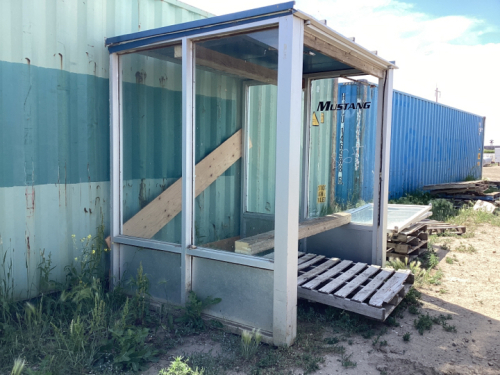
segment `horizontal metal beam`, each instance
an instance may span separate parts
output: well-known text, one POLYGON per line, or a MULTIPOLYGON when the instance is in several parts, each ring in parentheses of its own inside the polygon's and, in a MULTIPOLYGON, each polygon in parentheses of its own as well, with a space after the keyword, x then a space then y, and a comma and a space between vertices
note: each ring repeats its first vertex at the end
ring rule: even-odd
POLYGON ((113 242, 115 243, 137 247, 156 250, 165 251, 175 253, 181 253, 181 245, 166 243, 166 242, 148 239, 144 239, 135 237, 124 236, 120 235, 113 238, 113 242))
POLYGON ((384 69, 379 68, 363 59, 349 49, 344 50, 332 44, 330 40, 327 42, 327 37, 323 39, 309 32, 304 32, 304 45, 305 45, 321 53, 347 65, 351 66, 356 69, 379 78, 384 77, 384 69))
POLYGON ((204 258, 251 267, 269 270, 274 270, 274 262, 266 258, 262 258, 254 256, 251 256, 240 254, 224 251, 205 248, 195 248, 191 247, 186 250, 186 254, 196 257, 204 258))

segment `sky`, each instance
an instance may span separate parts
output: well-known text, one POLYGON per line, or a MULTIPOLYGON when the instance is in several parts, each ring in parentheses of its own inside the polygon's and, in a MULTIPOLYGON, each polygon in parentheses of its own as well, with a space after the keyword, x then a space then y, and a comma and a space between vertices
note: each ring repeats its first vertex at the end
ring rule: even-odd
MULTIPOLYGON (((440 92, 439 102, 475 114, 486 117, 485 144, 493 140, 495 145, 500 145, 500 0, 341 0, 297 0, 295 8, 321 20, 326 18, 328 26, 347 37, 355 37, 356 43, 370 50, 377 50, 379 56, 390 61, 396 61, 397 68, 394 77, 394 89, 435 101, 436 86, 440 92)), ((251 1, 217 0, 184 0, 184 2, 216 15, 221 15, 278 3, 286 0, 255 0, 251 1)))

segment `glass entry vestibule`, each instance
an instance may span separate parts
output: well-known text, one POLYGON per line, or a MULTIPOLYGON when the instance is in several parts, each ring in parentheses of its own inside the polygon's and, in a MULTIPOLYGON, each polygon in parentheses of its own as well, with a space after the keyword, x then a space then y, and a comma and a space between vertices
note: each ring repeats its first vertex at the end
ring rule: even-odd
MULTIPOLYGON (((319 21, 293 8, 292 2, 111 38, 106 41, 110 54, 111 156, 112 271, 116 281, 124 281, 142 264, 151 281, 153 297, 183 305, 190 290, 201 296, 221 297, 222 302, 207 309, 207 314, 217 318, 234 330, 259 328, 267 342, 290 345, 296 336, 297 260, 299 252, 310 252, 315 246, 317 236, 340 237, 335 231, 351 221, 350 209, 371 203, 373 218, 369 237, 360 251, 373 264, 383 265, 385 257, 389 149, 392 95, 392 73, 395 66, 337 33, 319 21), (370 75, 378 78, 378 88, 365 82, 339 85, 337 78, 370 75), (378 90, 378 100, 374 100, 374 90, 378 90)), ((354 242, 350 254, 356 258, 354 242)))

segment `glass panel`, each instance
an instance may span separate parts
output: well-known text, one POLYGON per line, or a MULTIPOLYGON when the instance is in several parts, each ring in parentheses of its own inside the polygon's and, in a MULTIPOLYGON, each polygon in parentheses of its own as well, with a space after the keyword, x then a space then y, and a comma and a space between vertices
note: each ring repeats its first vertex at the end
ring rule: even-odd
POLYGON ((181 243, 181 221, 182 193, 180 179, 182 175, 182 87, 181 45, 124 55, 120 57, 122 70, 123 142, 123 217, 124 226, 123 234, 143 238, 151 238, 173 243, 181 243))
POLYGON ((277 111, 277 86, 267 85, 249 86, 248 95, 247 123, 249 140, 248 159, 247 194, 247 211, 250 212, 274 215, 275 209, 275 185, 276 151, 275 147, 276 143, 277 111))
POLYGON ((337 84, 334 79, 313 80, 311 91, 310 147, 309 190, 309 217, 317 217, 360 206, 373 201, 374 151, 375 143, 376 117, 375 88, 368 85, 347 83, 337 84))
MULTIPOLYGON (((412 217, 417 214, 425 212, 429 208, 426 206, 418 206, 402 205, 388 204, 387 227, 388 230, 394 230, 395 227, 402 228, 405 223, 412 217)), ((351 222, 355 224, 372 225, 373 221, 373 204, 367 204, 363 206, 355 209, 348 210, 352 216, 351 222)))
POLYGON ((261 184, 258 189, 262 188, 262 181, 275 181, 274 163, 276 124, 276 98, 278 29, 272 29, 199 42, 195 44, 196 65, 195 110, 196 138, 195 153, 196 171, 195 184, 196 188, 194 241, 196 245, 235 252, 235 242, 246 232, 248 237, 271 230, 275 225, 257 225, 247 222, 248 230, 244 232, 242 220, 244 203, 252 206, 253 212, 274 213, 274 187, 266 187, 266 191, 251 192, 247 203, 243 199, 243 158, 247 155, 249 159, 249 184, 261 184), (243 124, 246 120, 249 127, 246 152, 243 124), (248 92, 244 92, 247 81, 257 86, 250 86, 248 92))

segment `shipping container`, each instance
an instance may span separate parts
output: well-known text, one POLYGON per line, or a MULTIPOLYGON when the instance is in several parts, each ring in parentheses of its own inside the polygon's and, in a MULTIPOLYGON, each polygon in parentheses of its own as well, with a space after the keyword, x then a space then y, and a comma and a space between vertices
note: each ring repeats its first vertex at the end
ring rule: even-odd
MULTIPOLYGON (((98 227, 104 225, 105 233, 109 233, 109 171, 110 163, 109 112, 109 55, 104 43, 107 37, 205 18, 212 15, 175 0, 143 0, 29 1, 5 0, 0 5, 0 156, 0 263, 0 279, 6 280, 7 273, 16 298, 24 298, 37 293, 39 278, 38 266, 50 253, 53 270, 51 276, 60 281, 65 275, 64 267, 74 262, 82 245, 79 239, 96 236, 98 227)), ((133 190, 129 205, 139 205, 144 196, 133 190)))

